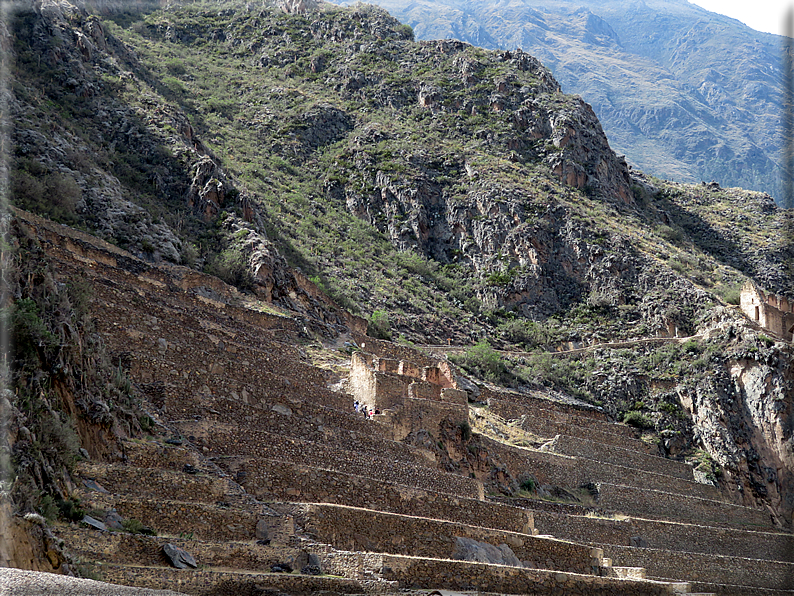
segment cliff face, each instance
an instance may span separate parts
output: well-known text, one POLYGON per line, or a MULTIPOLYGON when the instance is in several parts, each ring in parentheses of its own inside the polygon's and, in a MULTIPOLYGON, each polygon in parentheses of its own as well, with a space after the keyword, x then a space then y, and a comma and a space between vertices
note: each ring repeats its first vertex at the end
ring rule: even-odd
POLYGON ((719 374, 711 375, 681 395, 682 402, 691 413, 695 435, 726 473, 725 486, 734 492, 742 502, 757 504, 766 503, 782 522, 790 525, 794 508, 794 403, 791 398, 794 387, 794 366, 790 350, 770 341, 757 343, 750 329, 728 327, 727 333, 738 337, 731 344, 719 374))

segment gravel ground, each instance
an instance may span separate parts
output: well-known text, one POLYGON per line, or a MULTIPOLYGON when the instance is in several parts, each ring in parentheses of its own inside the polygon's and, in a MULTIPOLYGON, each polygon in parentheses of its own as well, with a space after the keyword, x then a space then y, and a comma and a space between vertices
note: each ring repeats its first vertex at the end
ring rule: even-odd
POLYGON ((0 596, 149 596, 185 596, 184 594, 167 590, 156 590, 115 585, 102 582, 49 573, 28 571, 10 568, 0 568, 0 596))

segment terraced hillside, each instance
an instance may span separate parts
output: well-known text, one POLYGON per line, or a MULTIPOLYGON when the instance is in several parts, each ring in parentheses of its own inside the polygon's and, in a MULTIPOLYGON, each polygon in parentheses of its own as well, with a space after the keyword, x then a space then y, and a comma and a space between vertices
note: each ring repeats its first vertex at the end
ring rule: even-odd
POLYGON ((792 595, 794 536, 776 526, 768 510, 738 504, 730 492, 696 481, 690 465, 655 455, 632 427, 609 421, 597 407, 562 404, 539 392, 531 395, 481 385, 475 406, 471 385, 447 360, 356 332, 325 339, 312 338, 295 316, 252 301, 217 279, 182 267, 148 264, 103 241, 19 211, 15 228, 44 251, 59 281, 81 278, 91 287, 89 310, 106 347, 134 384, 148 419, 145 432, 119 441, 117 450, 92 447, 75 469, 76 490, 91 524, 59 522, 53 529, 74 568, 105 581, 198 594, 325 593, 350 594, 394 593, 403 589, 475 590, 494 593, 647 595, 679 593, 792 595), (537 442, 536 448, 495 439, 497 432, 476 432, 485 419, 493 430, 509 424, 537 442), (184 550, 194 558, 197 568, 174 569, 162 555, 166 543, 184 550), (355 399, 380 412, 368 420, 353 408, 355 399))

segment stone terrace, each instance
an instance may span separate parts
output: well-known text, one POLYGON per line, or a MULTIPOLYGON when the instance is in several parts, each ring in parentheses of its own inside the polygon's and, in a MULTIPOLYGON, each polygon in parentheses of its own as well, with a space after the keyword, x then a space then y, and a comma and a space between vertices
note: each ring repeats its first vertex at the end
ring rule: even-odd
MULTIPOLYGON (((680 542, 659 540, 649 548, 620 544, 625 535, 612 531, 611 538, 569 537, 534 522, 533 509, 486 499, 489 483, 446 468, 435 450, 413 446, 396 439, 423 433, 439 443, 439 425, 467 420, 467 399, 448 364, 388 342, 356 336, 365 353, 358 359, 363 387, 360 400, 385 411, 370 421, 352 410, 353 395, 328 389, 337 375, 313 366, 301 348, 300 325, 287 314, 270 314, 247 307, 242 297, 216 279, 180 267, 150 265, 87 235, 23 214, 17 215, 41 242, 62 280, 78 276, 93 286, 90 308, 105 341, 140 390, 156 428, 155 436, 124 442, 122 456, 111 462, 88 460, 78 466, 83 504, 97 520, 110 512, 158 531, 155 537, 64 524, 56 529, 80 567, 110 581, 147 587, 166 587, 193 594, 308 593, 351 594, 395 593, 401 589, 475 590, 501 593, 647 595, 692 592, 691 578, 709 590, 715 576, 692 578, 680 542), (166 541, 194 554, 200 569, 172 570, 158 553, 166 541), (478 553, 501 552, 508 564, 456 560, 462 540, 478 553), (303 569, 311 554, 331 576, 270 572, 275 562, 303 569), (634 563, 647 554, 648 575, 679 581, 647 580, 634 563), (653 557, 681 561, 678 573, 653 557)), ((599 507, 641 518, 653 516, 649 504, 664 494, 672 509, 657 514, 671 524, 689 523, 683 517, 707 517, 720 502, 714 488, 694 483, 683 466, 639 451, 631 430, 608 422, 602 412, 500 393, 494 399, 510 400, 512 411, 531 416, 535 410, 556 424, 586 425, 615 439, 601 443, 593 436, 560 433, 554 451, 520 449, 480 437, 482 448, 515 477, 528 470, 542 482, 576 490, 583 482, 598 486, 599 507), (621 450, 631 450, 630 463, 645 462, 642 469, 618 465, 621 450), (598 444, 582 457, 583 440, 598 444)), ((723 529, 706 522, 699 541, 703 549, 723 531, 738 531, 747 545, 756 533, 780 536, 764 513, 723 502, 723 529)), ((716 573, 721 563, 735 565, 744 553, 726 552, 709 558, 706 565, 716 573)), ((791 563, 768 549, 772 577, 791 563)), ((753 575, 737 573, 729 581, 752 587, 753 575)), ((757 580, 763 590, 772 580, 757 580)))

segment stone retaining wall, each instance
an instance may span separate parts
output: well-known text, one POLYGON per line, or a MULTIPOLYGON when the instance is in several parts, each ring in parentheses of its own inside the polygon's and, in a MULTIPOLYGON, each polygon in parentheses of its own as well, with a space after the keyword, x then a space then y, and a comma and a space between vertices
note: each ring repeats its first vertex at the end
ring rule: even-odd
POLYGON ((139 497, 154 498, 167 494, 171 499, 189 502, 197 502, 214 503, 218 501, 241 501, 244 497, 244 493, 228 479, 202 473, 186 475, 183 471, 139 468, 130 466, 118 467, 110 467, 104 464, 93 465, 81 464, 78 471, 82 477, 94 479, 104 488, 112 493, 134 495, 139 497))
POLYGON ((115 508, 121 516, 127 519, 145 520, 156 532, 175 535, 192 534, 194 538, 212 541, 243 541, 255 539, 257 525, 262 519, 267 526, 274 543, 286 544, 294 532, 291 522, 282 516, 267 515, 264 511, 259 515, 249 508, 244 509, 232 507, 214 506, 202 503, 189 503, 159 499, 149 499, 129 497, 109 497, 94 493, 86 496, 86 504, 91 507, 104 510, 115 508))
POLYGON ((402 406, 383 412, 384 427, 389 431, 383 431, 395 441, 400 441, 416 430, 425 429, 435 436, 438 436, 438 428, 442 421, 449 420, 456 422, 468 421, 468 405, 454 402, 448 403, 422 399, 405 398, 402 406))
MULTIPOLYGON (((347 434, 364 440, 368 438, 381 443, 388 434, 389 428, 383 425, 384 418, 375 417, 374 421, 365 419, 363 415, 354 411, 352 397, 338 393, 347 404, 347 408, 343 411, 337 407, 329 407, 309 401, 290 399, 282 396, 247 404, 232 400, 219 400, 216 404, 215 412, 205 412, 202 421, 212 421, 216 424, 231 423, 285 436, 292 436, 308 440, 323 441, 327 439, 330 433, 339 434, 347 434)), ((404 445, 407 450, 417 450, 404 445)), ((249 402, 253 400, 249 395, 249 402)))
MULTIPOLYGON (((247 455, 288 459, 283 453, 295 451, 291 446, 297 441, 306 446, 306 452, 300 458, 314 454, 320 462, 325 459, 321 454, 326 445, 334 445, 328 453, 353 457, 355 462, 368 468, 375 464, 375 458, 388 462, 387 468, 394 467, 394 461, 404 466, 437 467, 435 455, 430 451, 383 438, 389 431, 376 421, 365 422, 372 427, 372 434, 352 432, 327 426, 308 423, 305 432, 301 432, 300 424, 296 424, 296 428, 283 433, 260 430, 257 424, 258 417, 254 417, 244 428, 232 422, 223 424, 213 421, 185 421, 178 424, 180 430, 193 441, 207 447, 216 455, 247 455)), ((270 412, 270 416, 285 416, 276 412, 270 412)))
POLYGON ((792 596, 792 590, 778 590, 763 588, 717 583, 691 582, 691 589, 696 593, 701 593, 714 594, 717 596, 792 596))
POLYGON ((406 465, 397 458, 388 450, 382 454, 370 455, 337 448, 331 443, 325 444, 261 433, 266 438, 259 442, 244 445, 246 437, 242 434, 236 442, 229 441, 219 435, 210 435, 198 441, 199 446, 205 445, 219 458, 218 463, 234 474, 244 470, 246 478, 252 478, 260 470, 268 468, 266 460, 286 461, 313 467, 322 467, 351 475, 362 476, 393 483, 475 499, 481 498, 483 491, 482 484, 477 480, 460 475, 443 472, 435 468, 416 465, 406 465))
POLYGON ((359 347, 366 352, 380 357, 411 362, 421 367, 431 367, 436 365, 440 361, 421 352, 414 348, 374 338, 353 332, 352 335, 359 347))
MULTIPOLYGON (((481 387, 481 392, 478 398, 479 401, 486 401, 490 404, 492 400, 496 403, 500 403, 509 407, 521 406, 531 408, 533 412, 536 409, 552 410, 558 413, 587 418, 598 421, 607 422, 607 414, 594 406, 569 404, 553 400, 542 396, 503 390, 490 387, 481 387)), ((517 416, 504 416, 514 418, 517 416)))
POLYGON ((606 445, 585 439, 563 435, 556 436, 553 442, 549 447, 553 452, 572 456, 585 458, 611 464, 641 469, 653 473, 676 477, 686 480, 693 481, 694 477, 692 466, 683 462, 648 455, 610 445, 606 445))
POLYGON ((180 591, 191 595, 234 596, 268 593, 282 594, 286 593, 292 596, 313 596, 324 593, 360 595, 366 591, 362 583, 356 580, 335 577, 277 573, 238 573, 231 571, 180 570, 163 567, 126 567, 114 565, 86 565, 85 567, 107 582, 130 585, 153 589, 161 589, 163 585, 174 586, 180 591))
POLYGON ((182 446, 170 445, 152 441, 127 440, 122 442, 125 459, 129 465, 144 468, 148 467, 155 468, 171 469, 175 470, 183 468, 186 463, 195 466, 200 465, 201 459, 195 451, 182 446))
POLYGON ((275 401, 292 400, 312 402, 319 405, 348 412, 352 407, 353 398, 346 394, 328 390, 324 377, 316 375, 302 375, 292 367, 296 376, 290 376, 287 368, 276 374, 263 370, 260 366, 278 367, 280 363, 264 364, 245 360, 239 361, 224 355, 205 353, 198 362, 180 358, 176 354, 172 357, 164 353, 156 357, 158 343, 154 342, 146 350, 150 357, 137 356, 131 360, 131 376, 141 380, 143 393, 147 392, 149 383, 160 383, 162 394, 152 399, 156 407, 166 407, 169 413, 177 414, 194 410, 198 407, 193 400, 185 400, 186 395, 194 396, 203 407, 211 407, 215 400, 227 399, 237 403, 253 405, 275 401))
POLYGON ((765 511, 697 497, 692 497, 629 486, 600 483, 598 502, 599 506, 610 510, 621 511, 628 514, 656 519, 673 519, 707 525, 728 525, 750 530, 770 530, 774 528, 770 514, 765 511))
POLYGON ((269 461, 261 462, 257 472, 247 474, 246 487, 250 493, 265 501, 320 502, 359 507, 405 515, 421 516, 520 533, 531 534, 534 526, 532 512, 521 508, 462 497, 441 492, 427 491, 412 487, 384 482, 374 479, 285 462, 269 461))
MULTIPOLYGON (((654 446, 650 446, 637 439, 628 436, 624 433, 605 432, 588 426, 581 426, 573 422, 558 422, 551 418, 533 414, 525 414, 521 423, 521 428, 540 437, 550 439, 559 434, 566 434, 573 437, 583 438, 607 445, 612 445, 626 449, 630 449, 639 453, 649 453, 657 448, 654 446)), ((491 405, 491 412, 501 412, 515 416, 515 412, 509 411, 505 412, 504 409, 496 408, 491 405)))
POLYGON ((521 562, 529 568, 552 569, 587 574, 601 566, 602 549, 554 539, 540 538, 534 536, 420 517, 399 515, 350 507, 325 504, 309 504, 294 513, 296 520, 310 537, 343 550, 377 552, 431 558, 453 558, 457 547, 456 538, 462 537, 498 546, 506 543, 521 562))
MULTIPOLYGON (((705 498, 718 497, 720 493, 715 487, 681 479, 627 467, 541 451, 510 446, 482 437, 481 442, 488 454, 500 460, 516 478, 523 472, 528 472, 534 475, 541 484, 548 484, 570 488, 575 488, 587 483, 595 483, 602 482, 635 486, 678 493, 682 495, 695 495, 705 498)), ((616 509, 628 514, 631 510, 628 506, 616 509)))
POLYGON ((254 570, 268 571, 271 565, 294 560, 302 550, 294 546, 261 545, 254 542, 207 542, 199 540, 170 537, 155 537, 122 532, 100 531, 92 528, 80 529, 59 527, 55 529, 55 534, 69 545, 70 554, 87 558, 101 556, 103 561, 115 564, 148 565, 165 565, 161 550, 164 543, 170 543, 189 552, 199 565, 206 565, 254 570))
POLYGON ((670 585, 638 580, 626 580, 559 572, 482 564, 482 563, 400 557, 392 555, 383 555, 382 560, 384 576, 388 579, 398 581, 403 588, 420 587, 431 585, 439 589, 460 591, 477 590, 485 592, 513 594, 531 594, 535 596, 618 596, 659 596, 680 593, 681 588, 670 585))
POLYGON ((645 567, 648 577, 665 579, 684 576, 687 581, 692 581, 735 584, 773 589, 791 589, 794 578, 794 563, 783 562, 687 552, 611 546, 608 551, 613 555, 613 564, 618 565, 645 567))
POLYGON ((605 419, 581 414, 578 410, 570 411, 564 409, 553 402, 549 403, 539 398, 532 399, 526 402, 518 401, 514 395, 512 399, 503 399, 502 397, 488 398, 488 404, 492 412, 508 420, 517 419, 522 416, 551 422, 560 425, 577 427, 590 432, 601 432, 606 434, 622 436, 633 441, 637 439, 633 428, 626 425, 610 422, 605 419))
POLYGON ((731 555, 737 552, 752 553, 755 558, 761 559, 794 562, 794 535, 753 531, 633 518, 621 519, 606 519, 537 510, 533 511, 537 529, 542 534, 550 534, 563 539, 585 543, 630 546, 633 537, 640 538, 651 548, 713 554, 731 555))

